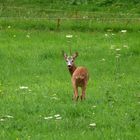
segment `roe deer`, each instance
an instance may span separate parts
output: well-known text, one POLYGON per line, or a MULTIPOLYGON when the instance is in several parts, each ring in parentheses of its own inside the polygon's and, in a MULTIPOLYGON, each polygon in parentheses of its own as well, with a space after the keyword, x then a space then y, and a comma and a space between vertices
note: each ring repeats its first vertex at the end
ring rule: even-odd
POLYGON ((79 97, 78 92, 78 87, 81 87, 82 89, 82 95, 80 96, 81 98, 82 99, 80 100, 85 99, 85 93, 87 84, 89 77, 89 75, 87 69, 84 67, 76 67, 74 63, 75 59, 78 55, 78 52, 74 53, 72 56, 68 56, 66 53, 65 54, 63 50, 62 53, 64 57, 64 58, 66 61, 68 68, 69 71, 72 77, 71 78, 74 91, 74 95, 73 99, 75 99, 77 101, 79 97))

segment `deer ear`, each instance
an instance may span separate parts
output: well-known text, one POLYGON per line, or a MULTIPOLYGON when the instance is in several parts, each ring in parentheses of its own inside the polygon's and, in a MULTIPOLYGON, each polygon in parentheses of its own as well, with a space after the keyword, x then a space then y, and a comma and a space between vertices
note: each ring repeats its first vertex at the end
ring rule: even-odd
POLYGON ((67 54, 62 50, 62 54, 65 60, 67 58, 67 54))
POLYGON ((78 52, 75 52, 73 56, 74 60, 78 55, 78 52))

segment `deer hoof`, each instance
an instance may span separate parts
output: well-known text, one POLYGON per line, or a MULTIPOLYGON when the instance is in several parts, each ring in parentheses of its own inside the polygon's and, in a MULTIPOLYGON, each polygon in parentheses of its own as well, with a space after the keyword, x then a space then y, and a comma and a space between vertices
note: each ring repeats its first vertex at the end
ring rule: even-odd
POLYGON ((78 101, 79 97, 78 95, 76 98, 76 101, 78 101))
POLYGON ((80 95, 81 101, 86 99, 85 98, 85 97, 81 95, 81 97, 80 95))
POLYGON ((74 100, 77 101, 78 101, 79 97, 80 96, 75 96, 77 97, 72 97, 73 102, 74 100))

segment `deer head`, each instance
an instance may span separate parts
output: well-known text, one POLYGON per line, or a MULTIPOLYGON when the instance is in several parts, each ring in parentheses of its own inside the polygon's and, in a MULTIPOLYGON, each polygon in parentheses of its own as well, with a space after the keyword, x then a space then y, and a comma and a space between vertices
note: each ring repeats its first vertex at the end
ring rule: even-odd
POLYGON ((77 56, 78 56, 78 52, 75 52, 72 56, 68 56, 65 52, 64 54, 64 51, 62 51, 62 54, 67 64, 68 68, 70 68, 74 66, 74 62, 77 56))

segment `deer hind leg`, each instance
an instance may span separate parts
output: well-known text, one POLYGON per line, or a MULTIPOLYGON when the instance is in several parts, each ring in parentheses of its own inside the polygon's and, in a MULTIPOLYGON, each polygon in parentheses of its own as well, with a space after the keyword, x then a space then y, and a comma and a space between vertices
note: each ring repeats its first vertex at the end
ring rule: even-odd
POLYGON ((74 95, 73 99, 77 101, 78 101, 79 96, 78 95, 78 88, 75 83, 74 81, 73 83, 74 95))
POLYGON ((87 82, 85 82, 85 83, 82 87, 82 91, 81 100, 85 99, 85 94, 87 82))

